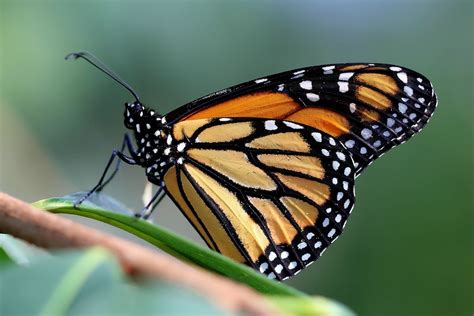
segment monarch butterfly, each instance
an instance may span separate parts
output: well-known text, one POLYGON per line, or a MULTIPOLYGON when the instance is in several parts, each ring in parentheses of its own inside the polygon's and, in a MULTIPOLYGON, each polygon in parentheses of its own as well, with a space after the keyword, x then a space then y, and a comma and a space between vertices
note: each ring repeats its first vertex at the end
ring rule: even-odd
POLYGON ((118 168, 106 179, 106 174, 114 159, 145 168, 148 180, 160 188, 140 216, 148 217, 154 206, 167 193, 204 240, 209 247, 237 261, 248 265, 272 279, 283 280, 295 275, 322 255, 341 233, 354 206, 354 180, 365 168, 389 149, 406 141, 426 125, 437 105, 437 98, 430 81, 420 74, 408 69, 393 65, 360 63, 317 66, 289 71, 247 82, 200 98, 177 109, 166 115, 161 115, 142 104, 137 94, 127 84, 90 54, 81 51, 65 57, 82 58, 103 71, 131 92, 136 101, 125 104, 124 124, 135 134, 136 150, 129 136, 125 136, 121 150, 114 151, 98 184, 75 204, 80 204, 93 192, 100 190, 112 179, 118 168))

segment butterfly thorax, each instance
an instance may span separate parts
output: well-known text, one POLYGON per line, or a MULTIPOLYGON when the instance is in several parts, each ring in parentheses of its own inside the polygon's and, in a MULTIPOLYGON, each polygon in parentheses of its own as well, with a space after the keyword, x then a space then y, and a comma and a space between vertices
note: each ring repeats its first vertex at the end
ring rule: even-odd
POLYGON ((164 172, 168 166, 174 163, 174 158, 170 155, 169 140, 171 136, 169 136, 169 127, 164 123, 164 118, 151 109, 144 106, 138 102, 125 104, 124 122, 126 127, 134 132, 137 146, 136 154, 135 158, 138 164, 146 169, 146 173, 149 180, 156 184, 160 184, 164 172))

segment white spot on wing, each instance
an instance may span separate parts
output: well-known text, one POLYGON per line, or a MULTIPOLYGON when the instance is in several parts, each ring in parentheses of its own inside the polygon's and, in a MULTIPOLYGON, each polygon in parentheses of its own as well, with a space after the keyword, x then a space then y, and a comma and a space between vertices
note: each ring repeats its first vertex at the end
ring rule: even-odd
POLYGON ((177 145, 177 150, 180 152, 182 152, 186 146, 186 143, 182 142, 177 145))
POLYGON ((317 132, 313 132, 312 135, 314 139, 318 142, 322 142, 322 137, 321 133, 317 132))
POLYGON ((333 73, 333 69, 336 67, 333 65, 332 66, 328 66, 322 67, 322 68, 324 72, 324 74, 331 74, 333 73))
POLYGON ((356 104, 354 103, 350 103, 349 108, 351 113, 354 113, 356 109, 356 104))
POLYGON ((268 79, 266 78, 263 78, 255 80, 255 83, 260 84, 258 83, 262 83, 268 81, 268 79))
POLYGON ((412 88, 408 86, 404 86, 404 90, 403 88, 404 91, 407 95, 412 96, 413 94, 413 90, 412 88))
POLYGON ((336 232, 336 231, 334 228, 332 229, 331 230, 328 234, 327 236, 330 238, 332 238, 336 232))
POLYGON ((345 146, 348 148, 353 148, 355 144, 355 141, 353 140, 348 140, 345 142, 345 146))
POLYGON ((399 111, 403 114, 405 113, 407 109, 407 105, 403 103, 399 103, 398 105, 399 107, 399 111))
POLYGON ((337 157, 340 159, 340 160, 345 161, 346 157, 345 154, 344 154, 340 152, 336 152, 337 157))
POLYGON ((368 129, 369 128, 364 128, 361 132, 362 137, 367 140, 368 139, 372 136, 372 130, 368 129))
POLYGON ((344 93, 348 91, 349 89, 348 82, 338 81, 339 91, 342 93, 344 93))
POLYGON ((283 269, 283 266, 280 264, 278 264, 275 268, 275 273, 276 271, 279 275, 282 271, 283 269))
POLYGON ((265 129, 268 130, 276 130, 277 128, 276 124, 274 120, 267 120, 269 121, 265 121, 264 126, 265 124, 265 129))
POLYGON ((408 81, 407 74, 404 72, 399 72, 398 71, 397 76, 402 82, 406 84, 408 81))
POLYGON ((310 101, 315 102, 319 101, 320 99, 319 95, 314 93, 307 93, 306 96, 310 101))
POLYGON ((312 88, 312 82, 308 80, 304 80, 306 81, 299 82, 301 83, 299 84, 301 88, 307 90, 311 90, 312 88))
POLYGON ((346 167, 344 171, 344 174, 345 176, 349 176, 351 173, 351 168, 350 167, 346 167))
POLYGON ((395 122, 392 118, 388 118, 387 121, 387 125, 388 127, 392 127, 393 126, 395 122))
POLYGON ((343 189, 347 191, 348 189, 348 182, 347 181, 343 181, 343 189))
POLYGON ((329 224, 330 223, 329 218, 325 218, 322 225, 324 226, 322 227, 327 227, 329 224))
POLYGON ((307 244, 304 242, 302 242, 297 245, 298 249, 302 249, 306 248, 307 244))
POLYGON ((347 199, 344 204, 344 208, 347 209, 348 208, 350 204, 350 200, 348 199, 347 199))
POLYGON ((298 124, 293 123, 293 122, 286 121, 282 122, 287 126, 293 129, 303 129, 303 126, 302 126, 298 124))
POLYGON ((352 72, 347 72, 345 73, 341 73, 339 77, 339 80, 346 81, 347 81, 352 77, 354 73, 352 72))

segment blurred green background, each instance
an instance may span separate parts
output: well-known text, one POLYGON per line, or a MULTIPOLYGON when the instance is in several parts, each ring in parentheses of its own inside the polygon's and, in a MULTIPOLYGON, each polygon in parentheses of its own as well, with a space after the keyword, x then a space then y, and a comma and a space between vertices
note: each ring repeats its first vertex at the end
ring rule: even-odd
MULTIPOLYGON (((122 124, 123 102, 132 100, 125 90, 83 62, 64 62, 63 57, 71 51, 86 49, 96 54, 131 84, 147 104, 164 113, 198 97, 222 88, 265 75, 304 66, 328 63, 364 61, 399 64, 421 72, 431 79, 439 97, 439 108, 424 131, 406 144, 395 149, 375 163, 358 179, 356 208, 344 234, 320 260, 288 283, 311 294, 323 295, 342 301, 361 315, 472 315, 473 273, 473 127, 473 1, 378 1, 260 1, 256 2, 186 1, 92 1, 74 2, 48 1, 0 1, 1 44, 0 147, 0 190, 30 201, 87 189, 94 185, 112 150, 120 145, 125 129, 122 124)), ((141 168, 125 167, 106 191, 134 208, 139 208, 145 180, 141 168)), ((200 239, 168 198, 156 212, 155 221, 196 240, 200 239)))

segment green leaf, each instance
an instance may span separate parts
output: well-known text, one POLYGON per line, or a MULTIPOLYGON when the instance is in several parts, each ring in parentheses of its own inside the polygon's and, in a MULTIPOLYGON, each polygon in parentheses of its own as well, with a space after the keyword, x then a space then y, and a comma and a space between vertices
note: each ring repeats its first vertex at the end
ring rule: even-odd
POLYGON ((164 282, 148 282, 144 284, 132 283, 122 275, 120 267, 116 262, 113 256, 106 251, 98 248, 85 251, 61 252, 49 257, 45 257, 33 263, 27 268, 13 265, 0 272, 1 291, 0 296, 0 315, 43 315, 48 316, 71 315, 184 315, 190 314, 209 315, 221 315, 223 314, 203 298, 189 291, 164 282))
POLYGON ((298 297, 276 296, 266 296, 271 305, 272 304, 281 311, 285 312, 286 315, 297 316, 354 316, 355 314, 345 306, 339 303, 320 296, 314 297, 298 297))
MULTIPOLYGON (((75 209, 70 198, 52 198, 33 203, 36 207, 41 208, 54 213, 63 213, 76 215, 90 218, 98 220, 124 230, 137 236, 147 241, 168 253, 174 256, 193 263, 206 269, 228 277, 239 282, 244 283, 262 293, 274 295, 301 296, 307 296, 293 288, 269 279, 246 266, 238 263, 214 251, 204 248, 173 233, 163 228, 132 216, 106 210, 89 202, 81 205, 80 209, 75 209)), ((117 205, 116 201, 101 194, 101 205, 117 205)))
POLYGON ((31 263, 31 261, 44 256, 48 254, 44 250, 35 247, 27 243, 13 237, 9 235, 4 234, 0 234, 0 268, 12 264, 23 265, 27 265, 31 263))
POLYGON ((111 258, 109 253, 99 248, 90 250, 76 260, 64 273, 59 281, 56 285, 41 314, 46 316, 51 315, 65 315, 81 288, 94 272, 96 270, 103 264, 110 263, 111 258))
POLYGON ((10 256, 8 254, 3 248, 0 248, 0 267, 14 263, 14 262, 10 256))

